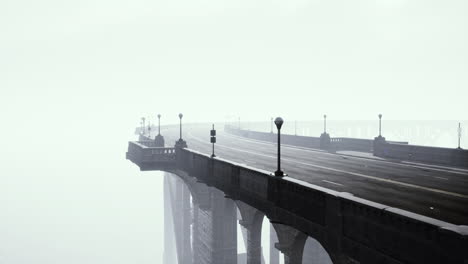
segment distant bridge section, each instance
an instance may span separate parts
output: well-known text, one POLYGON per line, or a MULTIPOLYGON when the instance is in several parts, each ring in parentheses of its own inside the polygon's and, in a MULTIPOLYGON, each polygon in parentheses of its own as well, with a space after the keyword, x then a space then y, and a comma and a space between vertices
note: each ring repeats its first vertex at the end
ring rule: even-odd
MULTIPOLYGON (((418 162, 459 167, 468 167, 468 150, 453 148, 447 148, 423 146, 411 145, 407 142, 389 141, 382 137, 377 137, 373 139, 346 138, 340 137, 335 138, 327 136, 313 137, 282 134, 281 139, 283 144, 308 148, 320 149, 334 152, 339 151, 355 151, 373 153, 374 156, 390 159, 414 162, 418 162)), ((277 135, 273 133, 255 131, 239 129, 235 127, 227 125, 224 130, 231 134, 252 139, 270 142, 277 142, 277 135)))

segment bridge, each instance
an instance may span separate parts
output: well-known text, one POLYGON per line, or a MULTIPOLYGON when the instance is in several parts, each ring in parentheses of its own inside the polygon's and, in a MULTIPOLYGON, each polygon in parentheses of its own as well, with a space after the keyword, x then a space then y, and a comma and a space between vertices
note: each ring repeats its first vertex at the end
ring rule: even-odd
MULTIPOLYGON (((392 160, 360 152, 342 153, 336 148, 331 151, 318 148, 308 148, 291 145, 283 146, 282 163, 289 176, 277 177, 270 175, 275 168, 276 151, 273 142, 243 135, 243 131, 234 131, 231 126, 217 136, 216 157, 212 158, 208 155, 212 147, 208 139, 209 126, 191 126, 183 135, 190 148, 180 144, 182 137, 181 131, 178 139, 177 127, 169 127, 165 130, 166 142, 179 142, 172 151, 167 147, 171 161, 161 160, 161 147, 156 151, 151 145, 152 137, 141 136, 139 142, 130 142, 127 158, 139 165, 142 170, 155 169, 171 171, 188 181, 200 181, 221 191, 235 201, 249 206, 250 210, 266 216, 275 225, 280 225, 278 237, 288 237, 288 241, 280 241, 274 246, 284 252, 287 263, 302 263, 305 238, 311 237, 317 240, 328 253, 333 263, 468 263, 468 216, 467 169, 392 160), (283 234, 280 229, 290 230, 283 234), (141 156, 140 151, 147 153, 141 156)), ((261 263, 257 243, 259 232, 257 223, 244 224, 251 228, 248 233, 253 244, 247 246, 247 263, 261 263)), ((236 263, 231 260, 219 260, 212 254, 206 261, 192 263, 236 263)), ((241 215, 250 215, 245 219, 255 219, 256 213, 242 213, 241 206, 236 205, 241 215)), ((191 192, 193 200, 197 201, 195 192, 191 192)))

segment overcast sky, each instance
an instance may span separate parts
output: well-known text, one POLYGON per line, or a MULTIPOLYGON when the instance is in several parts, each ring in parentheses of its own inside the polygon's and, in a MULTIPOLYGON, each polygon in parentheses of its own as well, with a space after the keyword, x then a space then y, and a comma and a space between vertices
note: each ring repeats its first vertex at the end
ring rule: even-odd
POLYGON ((318 120, 325 112, 330 120, 376 120, 379 112, 388 120, 468 120, 468 0, 231 0, 0 0, 0 220, 0 263, 131 263, 154 263, 162 253, 161 178, 155 173, 140 174, 136 166, 125 160, 124 153, 141 116, 163 114, 163 124, 178 122, 177 113, 184 113, 184 122, 221 121, 240 116, 243 121, 268 121, 271 116, 281 115, 286 120, 318 120))
POLYGON ((52 0, 1 0, 0 5, 0 80, 2 122, 16 127, 31 124, 46 126, 64 126, 81 121, 83 125, 117 123, 125 127, 136 125, 140 116, 163 114, 166 122, 177 122, 177 112, 183 112, 189 121, 224 121, 230 116, 240 116, 245 120, 264 120, 276 115, 302 120, 319 119, 324 112, 334 119, 374 119, 380 111, 388 119, 439 119, 466 120, 468 113, 468 2, 464 0, 380 0, 370 1, 326 0, 241 0, 231 1, 209 0, 86 0, 74 1, 52 0))

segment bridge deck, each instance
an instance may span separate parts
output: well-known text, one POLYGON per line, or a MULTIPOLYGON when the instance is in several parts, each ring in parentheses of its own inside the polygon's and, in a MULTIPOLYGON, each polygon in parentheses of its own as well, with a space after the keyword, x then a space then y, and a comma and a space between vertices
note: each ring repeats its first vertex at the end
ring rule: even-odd
MULTIPOLYGON (((348 192, 362 198, 456 224, 468 225, 468 170, 397 162, 378 159, 358 157, 329 153, 324 151, 285 146, 282 149, 282 168, 291 177, 341 192, 348 192)), ((235 136, 219 131, 217 136, 216 151, 217 156, 250 166, 274 172, 276 168, 276 144, 251 140, 235 136)), ((209 141, 209 130, 192 127, 184 136, 188 143, 189 148, 206 153, 211 153, 211 145, 209 141)), ((176 140, 177 129, 167 131, 165 136, 172 142, 176 140)))

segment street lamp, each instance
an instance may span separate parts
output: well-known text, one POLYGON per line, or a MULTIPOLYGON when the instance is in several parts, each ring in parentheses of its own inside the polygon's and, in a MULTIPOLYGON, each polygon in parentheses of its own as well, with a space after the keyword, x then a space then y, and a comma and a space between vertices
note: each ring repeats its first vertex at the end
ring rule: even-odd
POLYGON ((160 135, 160 120, 161 116, 159 113, 157 117, 158 117, 158 135, 160 135))
POLYGON ((324 117, 324 134, 326 134, 326 121, 327 115, 322 116, 324 117))
POLYGON ((143 132, 142 132, 144 136, 145 132, 145 125, 146 127, 145 118, 144 117, 140 118, 142 119, 143 127, 143 132))
POLYGON ((297 120, 295 120, 295 136, 297 136, 297 120))
POLYGON ((277 145, 278 149, 277 162, 277 171, 275 171, 274 175, 277 176, 283 176, 285 175, 283 171, 281 171, 281 160, 280 155, 281 157, 280 146, 280 139, 281 141, 280 135, 280 131, 284 121, 283 120, 281 117, 277 117, 274 121, 278 131, 278 136, 277 145))
POLYGON ((462 133, 461 123, 459 123, 458 132, 458 149, 461 149, 461 144, 460 146, 462 133))
POLYGON ((273 133, 273 127, 274 119, 275 118, 271 117, 271 132, 269 133, 273 133))
POLYGON ((382 114, 380 114, 378 115, 379 119, 379 137, 381 137, 381 124, 382 114))
POLYGON ((180 120, 180 137, 179 141, 182 141, 182 120, 183 114, 182 113, 178 113, 180 114, 178 115, 180 120))
POLYGON ((151 125, 149 117, 148 120, 148 132, 149 136, 147 137, 151 137, 151 125))

